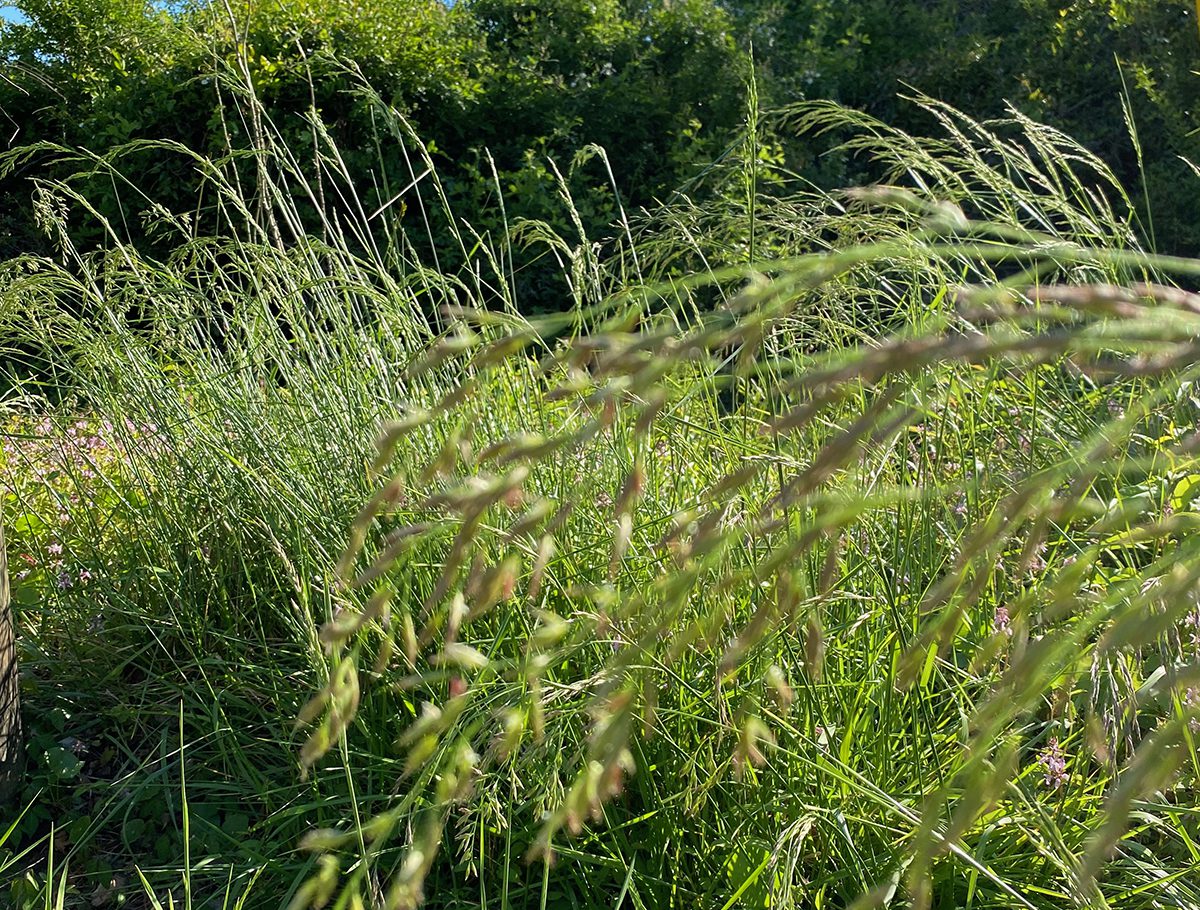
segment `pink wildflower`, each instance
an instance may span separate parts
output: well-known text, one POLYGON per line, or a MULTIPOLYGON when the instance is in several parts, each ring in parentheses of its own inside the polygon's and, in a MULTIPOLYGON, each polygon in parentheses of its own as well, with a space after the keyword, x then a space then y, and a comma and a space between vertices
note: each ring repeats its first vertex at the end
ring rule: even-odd
POLYGON ((1010 614, 1005 606, 996 607, 993 624, 993 632, 996 634, 1012 635, 1010 614))
POLYGON ((1039 756, 1038 763, 1042 766, 1045 786, 1054 789, 1060 789, 1065 785, 1068 779, 1065 756, 1057 737, 1051 737, 1046 747, 1039 756))

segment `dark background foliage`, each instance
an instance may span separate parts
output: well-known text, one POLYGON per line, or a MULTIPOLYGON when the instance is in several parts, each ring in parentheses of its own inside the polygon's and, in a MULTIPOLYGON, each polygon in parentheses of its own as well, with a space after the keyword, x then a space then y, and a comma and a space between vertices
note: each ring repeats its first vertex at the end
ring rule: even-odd
MULTIPOLYGON (((591 142, 607 149, 621 201, 628 207, 649 206, 680 188, 702 195, 707 184, 694 182, 744 128, 750 67, 766 109, 808 99, 833 98, 910 131, 922 132, 919 109, 900 100, 897 93, 921 91, 979 118, 1004 114, 1007 104, 1073 134, 1111 163, 1135 197, 1145 231, 1159 251, 1185 254, 1200 251, 1200 230, 1192 214, 1200 201, 1200 184, 1187 160, 1200 157, 1194 129, 1199 41, 1192 0, 865 0, 851 4, 826 0, 466 0, 448 7, 437 0, 351 0, 157 4, 136 0, 22 0, 25 22, 0 29, 0 111, 7 150, 45 140, 100 153, 136 139, 170 139, 207 154, 253 146, 253 125, 222 115, 229 93, 214 78, 223 62, 240 61, 299 161, 309 160, 316 139, 304 114, 314 106, 342 148, 347 168, 368 199, 380 202, 411 175, 402 146, 383 134, 373 106, 352 91, 363 78, 380 98, 404 112, 432 151, 454 208, 482 230, 500 232, 496 187, 504 193, 507 218, 543 218, 568 235, 552 161, 565 176, 587 231, 602 237, 617 214, 613 188, 597 158, 572 175, 572 156, 591 142), (1129 133, 1127 108, 1144 141, 1140 161, 1129 133)), ((141 217, 150 200, 198 219, 211 217, 210 200, 197 200, 194 164, 156 148, 127 156, 122 165, 144 196, 100 175, 81 187, 101 217, 148 246, 170 244, 145 235, 141 217)), ((35 181, 76 171, 79 165, 44 152, 18 161, 0 181, 0 257, 55 250, 35 226, 35 181)), ((829 188, 869 179, 868 163, 827 155, 809 138, 781 133, 771 143, 793 173, 829 188)), ((561 306, 562 288, 529 250, 517 269, 521 301, 532 310, 561 306)), ((79 212, 72 217, 73 241, 84 248, 106 242, 97 218, 79 212)), ((443 226, 435 225, 425 241, 436 249, 443 226)))

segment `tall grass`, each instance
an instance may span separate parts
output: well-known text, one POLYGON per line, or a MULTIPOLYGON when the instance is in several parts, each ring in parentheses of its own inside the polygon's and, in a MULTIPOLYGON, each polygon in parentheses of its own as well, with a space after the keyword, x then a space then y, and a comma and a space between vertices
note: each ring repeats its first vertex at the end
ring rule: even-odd
MULTIPOLYGON (((37 766, 16 858, 0 862, 18 900, 110 901, 123 889, 189 906, 494 907, 1190 906, 1195 904, 1197 615, 1195 371, 1200 300, 1170 282, 1200 266, 1143 253, 1122 195, 1101 163, 1064 137, 1024 120, 982 125, 926 99, 945 136, 921 142, 827 104, 787 113, 783 124, 846 134, 849 149, 887 158, 893 185, 835 197, 759 173, 757 133, 738 144, 710 179, 733 181, 716 210, 677 199, 657 212, 624 214, 613 238, 565 237, 528 223, 493 244, 443 206, 435 164, 396 114, 380 109, 381 129, 410 151, 411 174, 381 175, 377 199, 357 194, 327 139, 312 162, 297 162, 246 95, 260 129, 254 168, 192 156, 222 230, 201 234, 182 214, 146 209, 179 238, 166 261, 139 254, 114 227, 106 251, 80 256, 62 227, 88 209, 70 183, 41 186, 45 224, 62 238, 62 260, 6 263, 0 290, 12 428, 5 455, 15 555, 33 560, 16 586, 37 766), (563 265, 564 313, 531 319, 519 315, 507 244, 543 244, 563 265), (468 265, 456 275, 418 258, 409 237, 438 222, 468 265), (397 218, 396 187, 418 220, 397 218)), ((142 208, 119 151, 80 166, 114 178, 142 208)))

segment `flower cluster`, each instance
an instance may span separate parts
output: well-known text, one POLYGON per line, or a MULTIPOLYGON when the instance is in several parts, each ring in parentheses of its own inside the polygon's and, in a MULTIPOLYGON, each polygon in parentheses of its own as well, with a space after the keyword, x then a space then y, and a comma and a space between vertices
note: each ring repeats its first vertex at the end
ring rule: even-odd
POLYGON ((1052 789, 1060 789, 1066 784, 1068 777, 1066 758, 1062 748, 1057 737, 1051 737, 1046 746, 1038 757, 1038 763, 1042 768, 1045 786, 1052 789))
POLYGON ((996 634, 1012 635, 1011 618, 1007 607, 1001 605, 996 608, 993 623, 993 632, 996 634))
POLYGON ((111 421, 77 416, 61 422, 49 416, 18 415, 7 420, 0 435, 0 493, 3 497, 10 552, 15 550, 13 581, 65 590, 93 582, 96 560, 87 556, 100 543, 90 531, 86 533, 76 520, 84 510, 105 509, 111 482, 127 468, 133 448, 146 446, 158 432, 152 424, 140 425, 128 420, 116 427, 111 421))

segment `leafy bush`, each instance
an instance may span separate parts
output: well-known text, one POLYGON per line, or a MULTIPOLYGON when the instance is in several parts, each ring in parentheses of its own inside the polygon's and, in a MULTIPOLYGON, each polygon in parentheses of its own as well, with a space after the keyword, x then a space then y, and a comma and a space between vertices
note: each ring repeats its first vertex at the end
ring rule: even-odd
MULTIPOLYGON (((401 0, 379 4, 288 2, 185 6, 169 15, 139 2, 92 8, 69 0, 27 4, 28 25, 4 25, 5 54, 15 78, 0 84, 0 106, 12 113, 14 156, 0 170, 12 210, 4 254, 54 249, 36 234, 29 193, 38 179, 60 179, 78 170, 56 157, 17 151, 42 141, 87 149, 100 157, 135 140, 170 141, 214 158, 233 151, 243 158, 243 180, 254 180, 251 156, 267 142, 283 142, 314 176, 322 144, 310 116, 338 142, 339 160, 357 197, 374 213, 413 178, 370 101, 355 100, 363 89, 405 114, 427 140, 456 211, 494 212, 497 187, 506 197, 506 217, 476 215, 476 229, 497 239, 519 218, 547 220, 563 233, 572 227, 558 206, 554 159, 565 160, 587 143, 601 143, 621 162, 612 177, 629 204, 648 204, 673 189, 718 152, 740 117, 743 67, 725 15, 709 0, 632 9, 617 3, 496 4, 401 0), (249 90, 261 105, 238 109, 238 98, 249 90), (108 55, 107 47, 129 48, 129 58, 108 55)), ((144 251, 169 256, 171 239, 141 231, 142 220, 153 217, 149 200, 198 220, 202 234, 219 231, 190 161, 153 145, 124 153, 141 176, 135 187, 94 178, 79 186, 97 217, 117 226, 144 251)), ((603 229, 615 214, 614 189, 593 174, 574 183, 579 211, 591 232, 603 229)), ((531 308, 552 306, 561 289, 552 269, 531 260, 516 274, 531 308)), ((94 217, 67 225, 73 245, 86 250, 105 244, 105 229, 94 217)), ((427 256, 454 234, 456 227, 436 222, 430 235, 408 231, 427 256)), ((308 230, 317 230, 322 215, 301 203, 297 212, 308 230)), ((331 211, 337 199, 317 204, 331 211)))
MULTIPOLYGON (((364 81, 379 98, 402 112, 428 144, 451 203, 497 246, 521 218, 545 222, 566 237, 576 229, 558 203, 563 175, 587 234, 603 239, 618 210, 654 209, 678 191, 703 203, 708 165, 737 144, 750 69, 769 109, 831 98, 915 135, 937 135, 937 123, 897 98, 898 90, 938 97, 979 118, 1003 116, 1010 102, 1021 114, 1063 129, 1104 160, 1127 187, 1152 247, 1185 255, 1198 249, 1190 214, 1198 201, 1189 163, 1199 155, 1191 121, 1197 98, 1194 8, 1188 0, 1123 0, 1111 3, 998 0, 986 3, 806 2, 689 0, 671 3, 479 0, 448 5, 429 0, 307 2, 156 5, 137 0, 33 0, 22 5, 29 22, 0 25, 6 78, 0 84, 9 150, 45 141, 106 153, 132 140, 172 140, 217 160, 230 145, 242 159, 246 181, 266 131, 285 137, 295 159, 309 164, 322 145, 308 117, 313 110, 339 144, 341 162, 364 205, 374 213, 414 177, 359 92, 364 81), (237 110, 240 88, 223 77, 231 65, 264 102, 261 118, 237 110), (611 174, 591 162, 570 168, 574 153, 592 143, 608 150, 611 174)), ((35 182, 75 173, 53 156, 22 156, 1 167, 0 256, 55 249, 36 229, 35 182)), ((220 232, 190 162, 148 147, 139 154, 137 188, 174 213, 188 210, 204 234, 220 232)), ((877 170, 786 130, 762 138, 773 159, 824 190, 880 179, 877 170)), ((140 231, 149 204, 131 187, 96 178, 80 187, 98 214, 155 257, 170 255, 170 239, 140 231)), ((512 279, 525 312, 551 310, 564 295, 555 264, 516 248, 512 279)), ((430 233, 405 225, 424 257, 455 255, 454 226, 440 223, 435 209, 430 233)), ((88 250, 109 242, 93 218, 69 225, 73 243, 88 250)), ((300 212, 310 232, 337 200, 326 199, 300 212)), ((401 218, 400 209, 385 209, 372 227, 401 218)))

